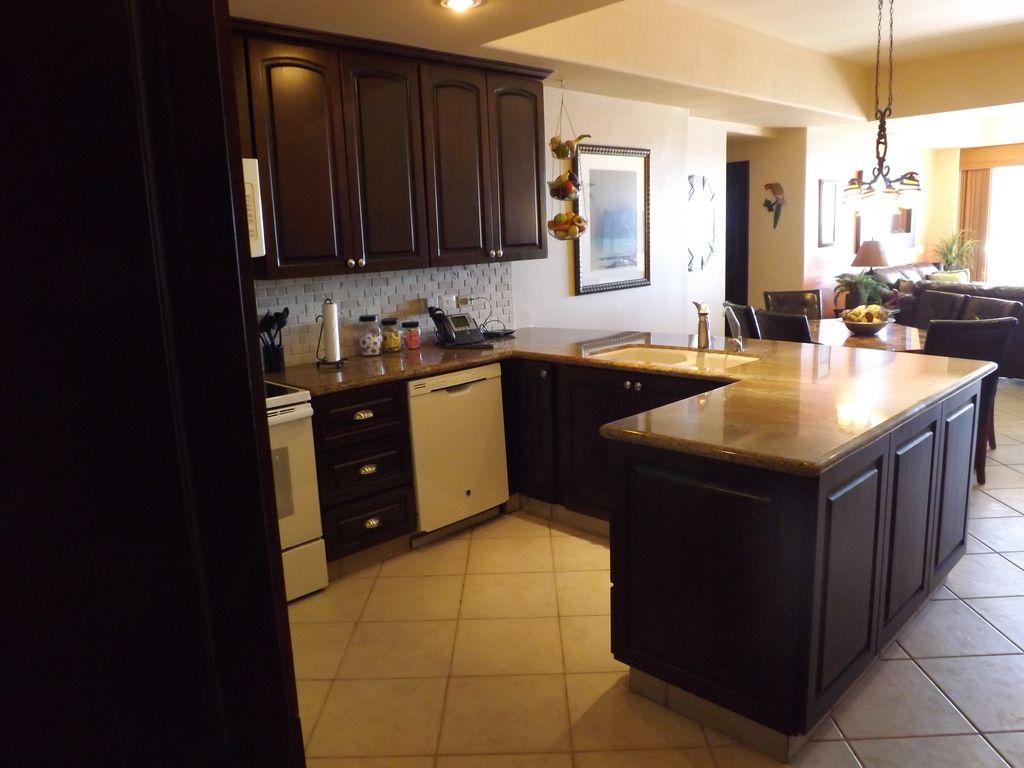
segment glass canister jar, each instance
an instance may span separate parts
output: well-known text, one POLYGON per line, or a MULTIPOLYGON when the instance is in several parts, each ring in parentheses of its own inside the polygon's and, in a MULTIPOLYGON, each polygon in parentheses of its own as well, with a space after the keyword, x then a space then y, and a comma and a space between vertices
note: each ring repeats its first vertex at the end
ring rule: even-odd
POLYGON ((383 352, 400 352, 402 347, 402 337, 397 318, 385 318, 382 322, 383 344, 383 352))
POLYGON ((412 350, 419 349, 421 345, 421 333, 418 321, 407 321, 401 323, 402 329, 403 342, 406 349, 412 350))
POLYGON ((359 321, 355 328, 360 354, 364 356, 376 356, 381 354, 383 343, 383 335, 377 315, 364 315, 359 317, 359 321))

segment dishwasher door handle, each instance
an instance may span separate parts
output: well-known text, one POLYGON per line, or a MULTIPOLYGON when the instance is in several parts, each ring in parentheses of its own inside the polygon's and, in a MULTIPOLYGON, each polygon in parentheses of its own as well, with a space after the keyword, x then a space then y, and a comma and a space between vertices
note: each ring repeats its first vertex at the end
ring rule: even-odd
POLYGON ((454 385, 439 390, 435 390, 437 393, 442 391, 451 394, 459 394, 469 389, 472 385, 486 380, 485 378, 475 379, 475 380, 454 385))

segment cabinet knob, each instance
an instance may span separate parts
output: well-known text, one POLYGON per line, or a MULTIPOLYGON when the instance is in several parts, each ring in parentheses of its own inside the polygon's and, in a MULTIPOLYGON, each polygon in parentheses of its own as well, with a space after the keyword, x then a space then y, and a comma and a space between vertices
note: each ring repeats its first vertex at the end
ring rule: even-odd
POLYGON ((378 468, 376 464, 371 463, 361 466, 358 473, 362 476, 366 476, 371 475, 376 473, 378 468))
POLYGON ((624 384, 624 389, 629 391, 632 387, 632 382, 628 380, 626 380, 624 384))
POLYGON ((361 421, 370 419, 374 418, 374 412, 370 409, 365 409, 356 412, 353 417, 353 420, 357 421, 361 421))
POLYGON ((492 250, 489 251, 489 257, 493 259, 496 255, 496 251, 492 249, 492 250))
POLYGON ((375 529, 381 525, 381 519, 378 517, 372 517, 364 521, 363 526, 366 529, 375 529))
POLYGON ((365 258, 359 258, 357 262, 358 266, 361 268, 366 266, 366 262, 365 258))
POLYGON ((547 378, 549 374, 547 370, 546 369, 542 369, 539 374, 539 375, 541 379, 545 379, 547 378))
POLYGON ((634 391, 638 391, 637 392, 641 391, 642 387, 642 382, 636 382, 633 387, 634 391))
POLYGON ((349 268, 354 268, 356 265, 356 260, 349 258, 346 263, 349 268))
POLYGON ((500 248, 497 252, 498 259, 503 257, 503 250, 501 249, 500 248))

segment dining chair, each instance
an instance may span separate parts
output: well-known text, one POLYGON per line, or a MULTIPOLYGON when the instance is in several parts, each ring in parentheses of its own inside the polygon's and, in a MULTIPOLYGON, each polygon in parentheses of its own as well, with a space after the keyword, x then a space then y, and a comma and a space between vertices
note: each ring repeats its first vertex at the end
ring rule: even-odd
POLYGON ((962 294, 937 290, 924 290, 920 296, 914 324, 919 329, 929 331, 930 323, 936 320, 957 320, 961 318, 962 307, 968 298, 966 294, 962 294))
POLYGON ((765 307, 768 311, 792 314, 802 314, 812 320, 821 320, 821 289, 806 289, 804 290, 764 291, 764 299, 765 307))
POLYGON ((809 323, 806 315, 778 312, 759 309, 755 309, 754 313, 756 322, 760 332, 760 338, 767 340, 788 341, 803 343, 812 343, 809 323))
POLYGON ((753 310, 750 306, 727 301, 723 301, 723 309, 729 328, 731 336, 744 338, 761 339, 760 333, 753 310))
MULTIPOLYGON (((923 352, 929 355, 978 360, 988 360, 1000 366, 1007 342, 1018 321, 1014 316, 993 319, 969 320, 933 320, 929 326, 923 352)), ((985 483, 985 464, 990 435, 994 435, 994 405, 999 373, 998 369, 982 379, 978 419, 978 430, 974 466, 979 485, 985 483)))

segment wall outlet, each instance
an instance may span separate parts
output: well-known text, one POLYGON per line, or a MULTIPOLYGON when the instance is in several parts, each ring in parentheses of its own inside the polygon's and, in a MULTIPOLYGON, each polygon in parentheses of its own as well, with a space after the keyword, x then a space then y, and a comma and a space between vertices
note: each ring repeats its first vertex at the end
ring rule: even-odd
POLYGON ((471 297, 467 296, 458 296, 456 300, 457 306, 460 310, 469 310, 471 305, 471 297))

